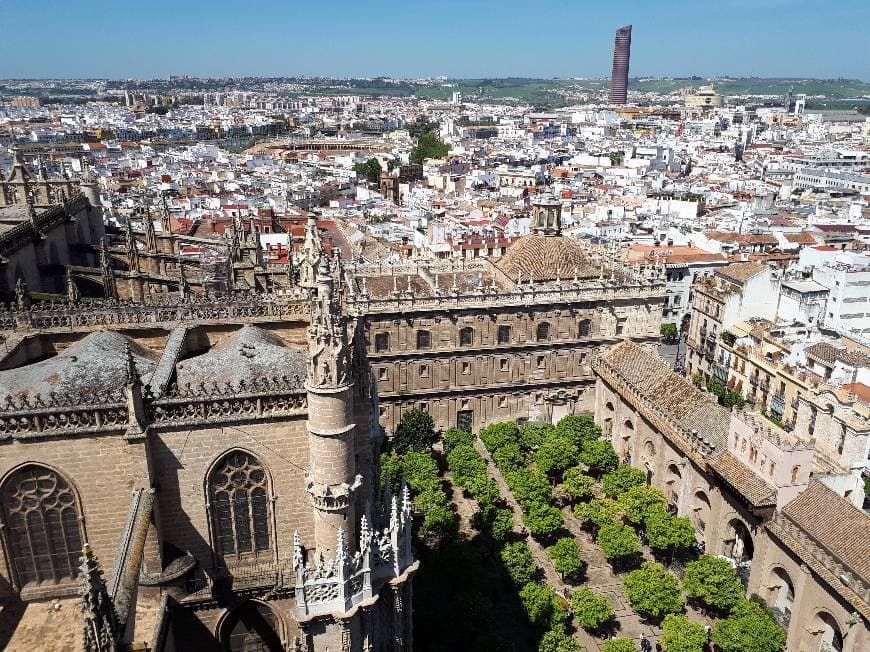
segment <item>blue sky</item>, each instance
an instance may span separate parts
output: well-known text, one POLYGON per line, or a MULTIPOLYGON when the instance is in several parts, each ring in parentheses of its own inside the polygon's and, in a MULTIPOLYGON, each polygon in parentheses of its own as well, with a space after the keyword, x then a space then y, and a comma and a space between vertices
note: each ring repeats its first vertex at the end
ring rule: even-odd
POLYGON ((552 76, 608 76, 614 30, 623 24, 633 24, 631 76, 734 75, 780 77, 849 77, 870 80, 870 0, 519 0, 329 0, 318 2, 291 0, 144 0, 0 0, 0 77, 76 77, 151 78, 172 74, 219 75, 431 76, 445 74, 453 77, 552 76))

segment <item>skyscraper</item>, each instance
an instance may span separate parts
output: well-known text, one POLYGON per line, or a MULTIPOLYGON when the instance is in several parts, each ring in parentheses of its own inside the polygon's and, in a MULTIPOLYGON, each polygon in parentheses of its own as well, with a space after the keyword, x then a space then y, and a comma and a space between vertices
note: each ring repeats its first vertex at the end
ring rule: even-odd
POLYGON ((625 104, 627 100, 627 93, 632 25, 627 25, 619 28, 616 32, 614 46, 612 73, 609 100, 610 104, 625 104))

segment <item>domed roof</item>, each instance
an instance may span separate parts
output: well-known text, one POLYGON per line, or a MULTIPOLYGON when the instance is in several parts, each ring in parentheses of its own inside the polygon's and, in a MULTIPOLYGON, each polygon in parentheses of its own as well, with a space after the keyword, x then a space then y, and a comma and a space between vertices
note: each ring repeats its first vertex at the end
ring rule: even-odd
POLYGON ((599 269, 593 264, 584 248, 576 240, 561 236, 548 236, 532 234, 521 237, 512 245, 496 265, 513 281, 520 275, 523 281, 530 279, 534 281, 550 281, 559 278, 566 281, 574 278, 575 274, 579 278, 591 278, 599 276, 599 269))

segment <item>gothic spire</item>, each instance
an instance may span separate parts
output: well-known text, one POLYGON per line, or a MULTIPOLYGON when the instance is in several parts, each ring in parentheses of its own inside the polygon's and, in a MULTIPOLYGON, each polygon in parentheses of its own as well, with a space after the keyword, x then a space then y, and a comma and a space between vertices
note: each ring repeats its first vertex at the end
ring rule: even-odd
POLYGON ((121 629, 115 609, 104 583, 100 566, 89 544, 85 543, 82 549, 81 564, 79 568, 82 600, 81 609, 84 619, 84 651, 89 652, 115 652, 118 648, 118 641, 121 635, 121 629))
POLYGON ((316 218, 314 214, 310 213, 307 220, 305 235, 302 251, 302 260, 300 266, 300 286, 312 288, 315 284, 321 260, 325 256, 316 223, 316 218))
POLYGON ((73 279, 71 271, 68 267, 67 270, 67 276, 66 280, 67 284, 67 299, 70 304, 76 304, 78 301, 79 295, 77 287, 73 279))
POLYGON ((129 270, 132 272, 140 272, 139 262, 138 249, 132 228, 132 223, 128 218, 126 225, 126 243, 128 263, 129 270))
POLYGON ((152 218, 150 205, 146 207, 146 213, 144 219, 145 243, 146 252, 153 253, 157 252, 156 235, 152 218))
POLYGON ((307 383, 311 388, 337 388, 346 385, 348 376, 348 351, 346 326, 338 295, 335 289, 328 256, 320 257, 315 286, 311 292, 311 320, 309 328, 309 353, 307 383))
POLYGON ((105 296, 109 299, 116 300, 118 296, 114 273, 109 260, 108 251, 105 240, 101 243, 100 258, 100 264, 105 296))

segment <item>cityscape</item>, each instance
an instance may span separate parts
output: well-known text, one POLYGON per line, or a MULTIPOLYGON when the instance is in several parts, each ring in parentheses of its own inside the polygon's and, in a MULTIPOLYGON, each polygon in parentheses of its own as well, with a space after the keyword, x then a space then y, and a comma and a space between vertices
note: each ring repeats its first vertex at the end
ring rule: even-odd
POLYGON ((209 16, 182 5, 148 50, 128 31, 132 10, 112 9, 85 39, 94 8, 45 20, 46 52, 21 47, 43 17, 30 5, 2 4, 0 118, 0 649, 12 651, 151 652, 865 652, 870 646, 870 75, 859 42, 843 36, 840 49, 808 40, 860 33, 870 14, 859 2, 824 9, 799 0, 728 2, 715 8, 631 2, 612 7, 552 7, 552 39, 542 29, 516 51, 515 33, 537 29, 522 2, 355 7, 341 1, 315 26, 316 9, 263 2, 261 31, 225 41, 228 3, 219 0, 209 16), (431 32, 453 21, 458 32, 433 49, 431 32), (273 30, 292 19, 298 42, 277 42, 273 30), (76 49, 49 43, 63 20, 76 49), (674 17, 685 13, 694 31, 680 43, 674 17), (778 39, 793 37, 807 45, 785 54, 778 39), (575 44, 555 36, 580 24, 575 44), (266 54, 293 46, 293 62, 266 54))

